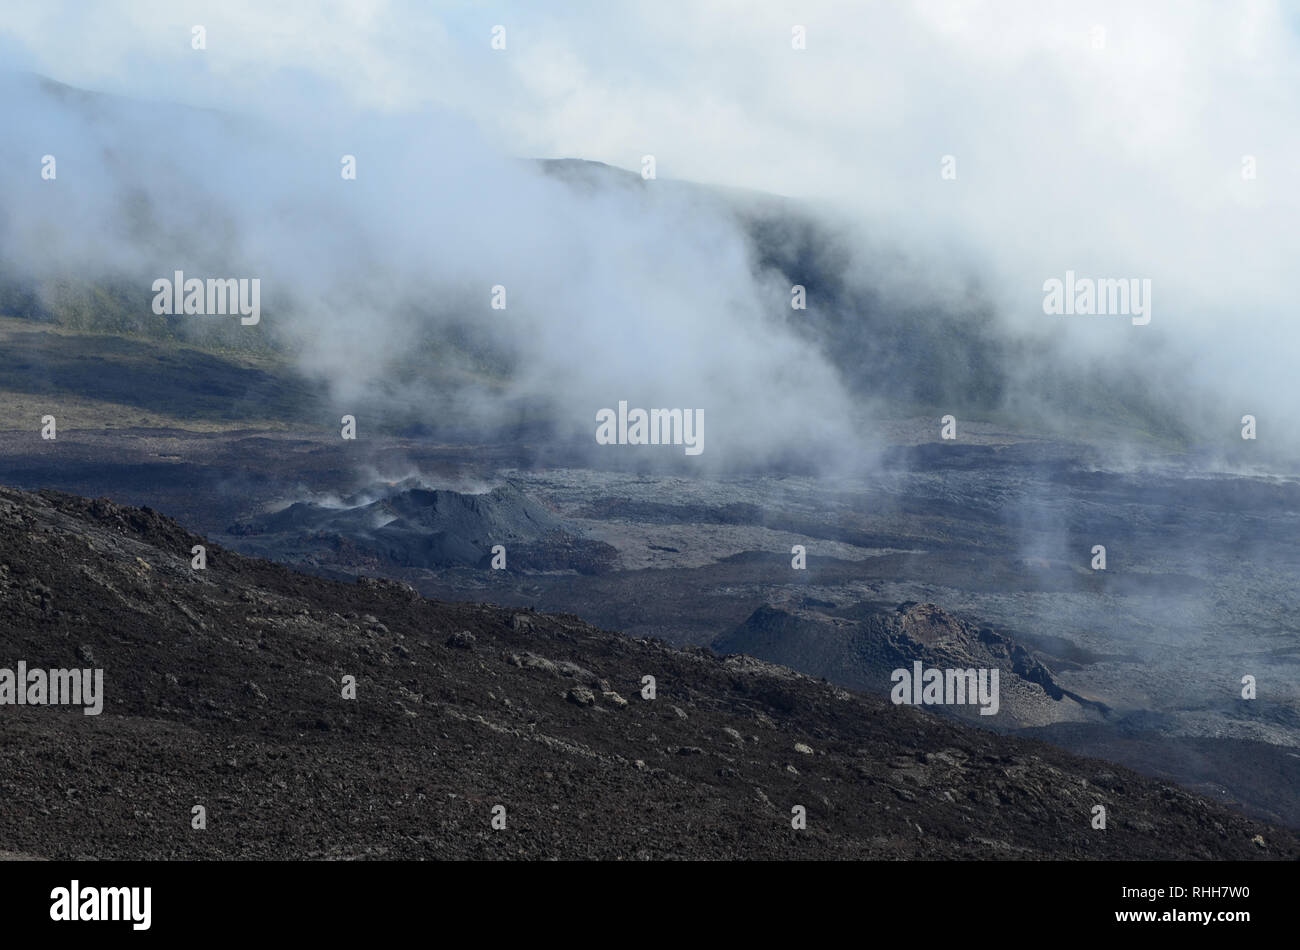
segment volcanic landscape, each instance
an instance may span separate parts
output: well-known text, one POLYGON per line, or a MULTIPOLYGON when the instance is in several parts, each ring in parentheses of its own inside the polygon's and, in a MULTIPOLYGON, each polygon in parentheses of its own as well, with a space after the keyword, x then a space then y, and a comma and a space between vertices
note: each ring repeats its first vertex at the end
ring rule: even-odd
MULTIPOLYGON (((54 493, 0 489, 0 588, 7 647, 36 667, 98 666, 106 670, 103 714, 33 706, 9 708, 0 723, 7 752, 0 817, 6 856, 26 858, 460 858, 662 859, 667 858, 1300 858, 1300 837, 1165 782, 835 686, 757 659, 607 632, 567 615, 427 600, 403 582, 365 578, 355 584, 320 579, 209 546, 204 570, 193 570, 189 552, 206 541, 156 512, 54 493), (1104 833, 1088 824, 1097 804, 1109 810, 1104 833), (191 825, 197 807, 205 809, 202 829, 191 825)), ((923 610, 911 629, 922 638, 948 621, 923 610)))
POLYGON ((13 178, 0 222, 0 598, 6 666, 104 669, 104 714, 29 706, 0 708, 0 853, 42 858, 1300 858, 1300 481, 1287 457, 1290 410, 1238 404, 1224 379, 1187 370, 1193 321, 1044 317, 1035 274, 1007 314, 975 265, 940 248, 915 259, 894 224, 791 198, 644 176, 586 160, 502 158, 434 120, 376 119, 362 178, 340 177, 334 129, 259 126, 234 115, 104 96, 30 75, 0 77, 0 97, 12 110, 0 168, 28 168, 52 126, 68 132, 62 178, 13 178), (592 434, 602 411, 627 400, 701 412, 707 446, 604 444, 592 434), (257 319, 160 307, 150 288, 178 272, 267 282, 257 319), (998 671, 999 706, 895 704, 893 673, 923 667, 998 671), (183 129, 186 147, 156 149, 157 128, 183 129))
MULTIPOLYGON (((828 480, 798 474, 688 479, 597 468, 548 468, 526 441, 473 446, 397 436, 344 447, 336 435, 240 431, 210 435, 171 429, 71 430, 44 446, 35 433, 9 433, 0 462, 0 481, 19 487, 58 489, 164 511, 211 544, 331 579, 391 578, 446 606, 429 606, 431 619, 394 628, 434 649, 461 624, 477 631, 448 602, 492 603, 508 610, 478 614, 511 631, 510 650, 529 648, 510 620, 510 609, 572 615, 622 635, 776 663, 861 695, 863 717, 881 716, 892 670, 922 659, 928 665, 1000 668, 1003 709, 964 728, 1037 739, 1179 785, 1234 811, 1280 825, 1299 826, 1300 737, 1296 639, 1275 617, 1293 615, 1295 594, 1285 581, 1298 567, 1294 523, 1300 485, 1276 478, 1198 475, 1176 458, 1150 470, 1115 472, 1096 467, 1090 446, 1021 439, 985 426, 976 445, 898 444, 872 478, 828 480), (1100 538, 1112 553, 1107 571, 1090 570, 1090 547, 1100 538), (1258 677, 1260 698, 1242 700, 1239 681, 1246 673, 1258 677), (506 548, 506 569, 492 569, 490 550, 498 543, 506 548), (791 568, 793 545, 806 546, 807 569, 791 568)), ((330 607, 306 597, 303 609, 342 617, 339 637, 379 607, 330 607)), ((248 617, 192 627, 188 638, 251 636, 248 617)), ((188 667, 178 659, 169 668, 216 689, 216 659, 188 667)), ((637 708, 638 673, 604 677, 637 708)), ((93 649, 105 661, 134 623, 119 623, 109 642, 93 649)), ((200 589, 239 596, 217 569, 200 589)), ((240 701, 226 694, 212 715, 241 718, 240 701)), ((145 702, 119 683, 109 704, 145 702)), ((920 838, 916 853, 936 857, 947 849, 920 838)), ((55 592, 84 581, 35 578, 55 592)), ((595 659, 573 646, 564 657, 592 667, 595 659)), ((937 708, 906 713, 928 723, 944 714, 937 708)), ((3 557, 13 572, 27 561, 10 548, 3 557)), ((253 666, 240 666, 239 682, 260 681, 253 666)), ((400 660, 434 676, 419 654, 400 660)), ((619 753, 630 760, 654 755, 629 746, 619 753)), ((180 633, 158 629, 158 649, 180 633)), ((190 547, 178 540, 166 557, 176 559, 190 547)), ((545 693, 562 710, 564 688, 545 693)), ((468 690, 444 675, 441 690, 468 690)), ((1034 854, 1061 853, 1038 839, 1034 854)), ((1088 829, 1086 808, 1072 818, 1088 829)))

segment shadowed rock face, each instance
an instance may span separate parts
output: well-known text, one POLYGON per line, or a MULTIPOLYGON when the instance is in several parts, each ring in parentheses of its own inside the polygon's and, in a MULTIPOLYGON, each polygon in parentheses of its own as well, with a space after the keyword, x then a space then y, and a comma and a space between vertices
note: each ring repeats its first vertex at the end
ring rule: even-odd
MULTIPOLYGON (((78 708, 0 706, 0 741, 7 752, 0 793, 0 852, 67 858, 661 858, 1296 858, 1300 838, 1157 780, 871 696, 857 695, 761 660, 625 637, 565 616, 427 600, 399 581, 328 581, 208 545, 206 570, 191 568, 191 548, 205 541, 155 512, 55 493, 0 489, 0 614, 5 666, 102 668, 104 714, 86 717, 78 708), (1107 807, 1108 829, 1094 831, 1089 820, 1097 803, 1107 807), (207 807, 208 829, 190 830, 191 808, 207 807), (495 805, 506 808, 507 829, 490 829, 495 805), (790 827, 795 805, 807 809, 807 829, 790 827), (343 677, 356 677, 355 699, 342 698, 343 677), (645 676, 655 676, 655 699, 641 694, 645 676)), ((895 629, 940 651, 965 634, 926 608, 898 614, 895 629)))
POLYGON ((405 568, 433 569, 458 566, 489 566, 494 545, 507 547, 506 569, 571 570, 595 574, 612 563, 616 553, 609 545, 588 541, 567 531, 562 520, 539 503, 508 485, 480 494, 416 487, 411 479, 329 504, 311 501, 297 502, 254 522, 235 525, 230 533, 246 538, 258 538, 245 546, 261 554, 305 558, 314 549, 352 567, 370 561, 405 568))

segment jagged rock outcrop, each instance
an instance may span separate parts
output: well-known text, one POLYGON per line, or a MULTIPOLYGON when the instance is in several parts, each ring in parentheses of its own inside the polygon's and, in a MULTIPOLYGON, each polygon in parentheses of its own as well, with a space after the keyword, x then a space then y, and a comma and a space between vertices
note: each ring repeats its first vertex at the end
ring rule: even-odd
POLYGON ((799 603, 762 606, 732 632, 714 641, 713 647, 723 653, 744 653, 791 666, 851 688, 887 696, 894 686, 893 672, 900 668, 912 673, 918 660, 924 669, 999 669, 999 698, 997 714, 981 715, 978 704, 935 706, 938 710, 965 718, 972 718, 991 728, 1016 728, 1065 721, 1090 721, 1103 717, 1105 706, 1062 688, 1044 663, 1034 653, 1010 637, 953 616, 934 604, 906 603, 896 606, 865 602, 845 608, 799 603))

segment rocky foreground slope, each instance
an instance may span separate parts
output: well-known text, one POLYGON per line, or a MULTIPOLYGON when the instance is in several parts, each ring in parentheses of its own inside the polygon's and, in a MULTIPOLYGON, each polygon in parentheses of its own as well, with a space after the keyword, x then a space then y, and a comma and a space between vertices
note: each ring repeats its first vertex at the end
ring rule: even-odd
POLYGON ((0 705, 0 853, 68 858, 1300 858, 1297 836, 1118 767, 846 691, 755 659, 674 648, 599 630, 571 617, 425 600, 397 582, 332 582, 207 546, 205 570, 192 567, 192 547, 205 542, 156 512, 55 493, 0 490, 0 668, 103 668, 104 713, 88 717, 77 707, 0 705), (1106 830, 1091 827, 1095 805, 1106 806, 1106 830), (807 828, 792 828, 794 807, 806 808, 807 828), (192 828, 195 805, 206 809, 206 829, 192 828), (646 676, 655 677, 656 698, 642 698, 646 676), (355 677, 355 698, 345 698, 345 677, 355 677))

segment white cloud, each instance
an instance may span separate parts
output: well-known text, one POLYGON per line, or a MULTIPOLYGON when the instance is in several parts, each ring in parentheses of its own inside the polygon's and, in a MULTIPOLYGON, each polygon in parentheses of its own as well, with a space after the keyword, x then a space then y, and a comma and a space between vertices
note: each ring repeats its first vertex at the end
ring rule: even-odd
POLYGON ((1091 2, 751 3, 738 2, 579 4, 555 10, 528 3, 291 2, 146 0, 88 5, 44 1, 7 3, 0 15, 0 39, 34 69, 75 85, 275 116, 289 112, 327 125, 334 111, 441 109, 459 115, 509 154, 589 157, 633 169, 644 153, 656 154, 660 174, 820 199, 930 261, 918 274, 926 287, 964 288, 954 274, 975 266, 1011 326, 1067 337, 1079 353, 1123 351, 1154 366, 1174 353, 1213 384, 1208 399, 1292 398, 1291 368, 1300 355, 1289 286, 1300 197, 1293 165, 1300 148, 1300 62, 1295 21, 1276 3, 1091 2), (1156 307, 1150 332, 1117 336, 1113 327, 1043 320, 1041 282, 1068 269, 1095 275, 1152 277, 1156 307), (488 32, 496 22, 508 27, 509 49, 491 51, 488 32), (190 24, 208 27, 208 51, 189 49, 190 24), (940 181, 939 161, 955 154, 959 180, 940 181), (1259 179, 1241 180, 1242 155, 1256 156, 1259 179), (808 49, 790 49, 790 29, 807 26, 808 49), (1094 28, 1104 29, 1104 48, 1094 49, 1094 28))

